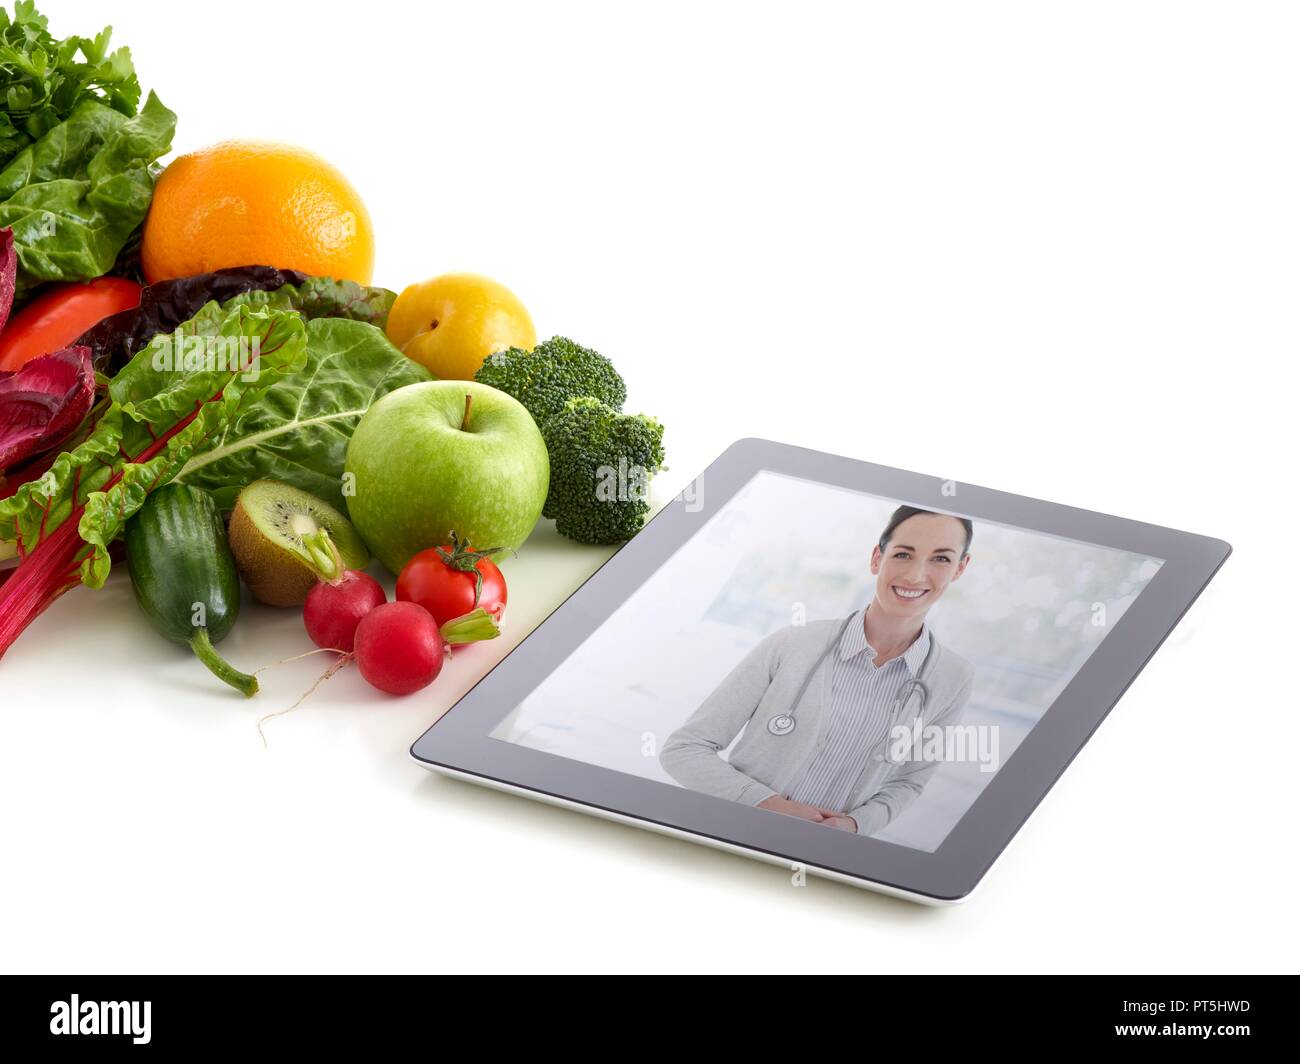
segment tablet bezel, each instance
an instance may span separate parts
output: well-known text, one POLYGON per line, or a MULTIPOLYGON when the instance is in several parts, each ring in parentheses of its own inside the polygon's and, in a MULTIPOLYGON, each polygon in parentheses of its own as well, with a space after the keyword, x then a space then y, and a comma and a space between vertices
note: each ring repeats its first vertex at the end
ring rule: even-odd
POLYGON ((709 840, 937 901, 956 901, 970 893, 1232 551, 1228 543, 1208 537, 765 440, 743 438, 720 455, 683 494, 669 503, 413 744, 411 756, 432 768, 443 768, 709 840), (926 508, 1163 559, 1163 565, 937 848, 932 853, 870 837, 863 837, 490 737, 490 732, 752 478, 764 470, 926 508))

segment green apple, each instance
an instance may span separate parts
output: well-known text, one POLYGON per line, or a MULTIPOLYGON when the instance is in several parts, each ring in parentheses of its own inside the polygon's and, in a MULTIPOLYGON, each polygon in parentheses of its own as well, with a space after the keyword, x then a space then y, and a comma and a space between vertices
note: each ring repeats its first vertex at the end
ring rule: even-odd
POLYGON ((549 465, 545 443, 531 415, 517 400, 501 391, 475 382, 446 380, 417 383, 390 392, 370 407, 358 424, 346 452, 344 493, 352 523, 373 552, 395 576, 415 552, 448 543, 452 529, 473 548, 518 548, 538 521, 549 486, 549 465))

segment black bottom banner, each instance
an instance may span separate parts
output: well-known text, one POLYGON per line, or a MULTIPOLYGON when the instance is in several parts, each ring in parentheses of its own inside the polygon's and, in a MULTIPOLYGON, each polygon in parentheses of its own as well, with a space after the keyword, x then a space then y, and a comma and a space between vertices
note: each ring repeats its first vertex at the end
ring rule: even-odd
MULTIPOLYGON (((715 978, 697 991, 682 976, 658 989, 641 980, 634 991, 606 977, 598 984, 549 978, 541 994, 497 991, 472 977, 322 976, 8 976, 0 1000, 0 1052, 18 1048, 44 1052, 74 1045, 89 1051, 215 1051, 266 1048, 302 1050, 451 1049, 446 1036, 455 1035, 458 1055, 499 1051, 503 1033, 532 1038, 562 1026, 572 1044, 594 1046, 593 1037, 641 1032, 643 1022, 662 1035, 665 1018, 687 1001, 702 1026, 734 1025, 760 1001, 765 1019, 780 1022, 784 1041, 803 1042, 791 1020, 802 1004, 816 1028, 865 1024, 868 1032, 890 1031, 929 1049, 1081 1049, 1107 1045, 1173 1049, 1180 1054, 1199 1046, 1222 1054, 1295 1045, 1299 1012, 1293 1002, 1294 978, 1235 976, 895 976, 837 977, 822 987, 815 976, 773 975, 715 978), (480 1051, 467 1039, 480 1032, 485 1037, 480 1051), (710 1019, 698 1015, 706 1001, 710 1019)), ((551 1035, 547 1055, 558 1051, 551 1035)))

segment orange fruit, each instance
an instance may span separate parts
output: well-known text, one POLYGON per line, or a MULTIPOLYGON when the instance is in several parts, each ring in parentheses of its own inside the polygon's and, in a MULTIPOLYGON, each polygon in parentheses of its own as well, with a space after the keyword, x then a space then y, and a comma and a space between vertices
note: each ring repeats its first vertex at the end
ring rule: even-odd
POLYGON ((141 250, 142 269, 149 283, 235 266, 265 265, 369 284, 375 255, 371 219, 357 191, 337 168, 305 149, 273 142, 231 140, 179 157, 170 163, 158 179, 144 229, 141 250))

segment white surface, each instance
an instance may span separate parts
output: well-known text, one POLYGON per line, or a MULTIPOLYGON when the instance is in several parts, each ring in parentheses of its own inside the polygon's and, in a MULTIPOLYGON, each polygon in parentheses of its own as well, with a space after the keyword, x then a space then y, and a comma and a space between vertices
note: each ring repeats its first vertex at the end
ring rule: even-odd
MULTIPOLYGON (((760 435, 1227 538, 1237 553, 1070 769, 969 905, 934 911, 816 880, 796 889, 782 870, 428 775, 407 761, 407 746, 503 647, 463 655, 433 689, 404 701, 374 697, 355 674, 337 676, 307 707, 268 724, 269 751, 256 739, 256 715, 289 704, 316 674, 318 658, 275 669, 256 704, 230 697, 146 630, 124 581, 66 596, 0 661, 0 967, 42 971, 273 970, 1295 970, 1298 947, 1295 760, 1300 737, 1291 667, 1297 588, 1294 470, 1300 162, 1294 130, 1296 11, 1282 4, 687 5, 368 5, 360 23, 354 5, 226 3, 179 37, 173 7, 63 2, 49 6, 61 32, 93 33, 110 17, 145 79, 180 116, 178 151, 236 135, 295 139, 341 165, 368 199, 380 237, 377 281, 394 287, 444 271, 478 269, 514 287, 546 335, 563 331, 615 357, 631 384, 631 402, 667 422, 671 489, 739 435, 760 435)), ((509 568, 513 638, 548 612, 601 558, 543 533, 509 568)), ((253 608, 224 648, 243 666, 305 650, 295 615, 253 608)))

